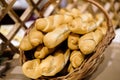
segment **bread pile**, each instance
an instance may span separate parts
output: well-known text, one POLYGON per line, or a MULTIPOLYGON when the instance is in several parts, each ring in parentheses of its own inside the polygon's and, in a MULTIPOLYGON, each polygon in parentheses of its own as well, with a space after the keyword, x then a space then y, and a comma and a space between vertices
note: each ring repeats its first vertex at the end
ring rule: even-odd
MULTIPOLYGON (((74 69, 79 67, 85 59, 86 56, 94 52, 94 51, 96 47, 102 39, 104 35, 105 35, 107 30, 107 26, 105 22, 102 14, 98 14, 94 16, 88 12, 82 13, 77 9, 73 9, 70 11, 63 9, 60 10, 60 11, 55 14, 48 17, 42 18, 37 19, 33 27, 29 32, 22 40, 19 47, 23 51, 28 51, 33 49, 35 50, 32 54, 34 55, 32 60, 29 60, 25 62, 22 66, 23 73, 28 77, 34 79, 36 79, 42 76, 55 76, 56 74, 61 72, 66 65, 68 65, 67 67, 67 71, 68 73, 73 71, 74 69)), ((28 55, 32 56, 32 55, 28 53, 28 55)))

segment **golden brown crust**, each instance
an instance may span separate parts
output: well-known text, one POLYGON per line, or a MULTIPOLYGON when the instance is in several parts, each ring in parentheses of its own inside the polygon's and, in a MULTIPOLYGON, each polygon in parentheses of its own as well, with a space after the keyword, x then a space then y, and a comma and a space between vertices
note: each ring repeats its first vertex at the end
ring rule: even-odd
POLYGON ((85 54, 89 54, 93 52, 95 48, 102 39, 104 35, 105 35, 107 30, 107 26, 103 23, 102 25, 95 30, 95 32, 91 32, 82 36, 79 40, 79 47, 82 53, 85 54))
POLYGON ((36 27, 33 27, 33 30, 32 28, 28 35, 29 40, 32 45, 36 47, 37 45, 38 47, 38 45, 43 43, 43 36, 44 36, 42 32, 37 30, 36 31, 36 27))
POLYGON ((72 66, 72 67, 76 68, 79 67, 84 60, 84 55, 79 51, 73 51, 71 54, 70 58, 70 62, 72 66))
POLYGON ((28 35, 26 35, 22 40, 20 43, 19 48, 24 51, 31 50, 33 47, 28 38, 28 35))
POLYGON ((39 45, 36 50, 34 54, 35 58, 42 59, 46 57, 46 56, 54 51, 54 49, 50 49, 45 46, 41 45, 39 45))
POLYGON ((44 37, 43 41, 46 47, 50 48, 54 48, 64 41, 64 39, 65 41, 70 33, 70 31, 67 24, 63 24, 65 25, 61 25, 61 26, 56 28, 56 29, 52 31, 47 33, 44 37))
POLYGON ((39 59, 33 59, 35 60, 30 60, 26 62, 22 65, 22 70, 24 74, 25 75, 30 78, 35 79, 39 78, 40 76, 41 78, 41 73, 42 73, 40 68, 39 67, 39 66, 41 62, 39 59))
POLYGON ((61 15, 63 14, 56 14, 45 18, 37 19, 35 25, 37 29, 42 31, 45 32, 49 32, 53 30, 57 27, 58 27, 62 24, 66 24, 72 21, 73 20, 72 16, 68 15, 63 15, 65 14, 61 15))
POLYGON ((94 30, 99 26, 101 26, 99 25, 103 22, 104 18, 103 20, 103 15, 99 14, 95 17, 97 18, 95 20, 90 13, 83 13, 85 14, 81 14, 81 16, 76 18, 71 22, 69 27, 71 31, 71 32, 79 34, 85 34, 90 32, 94 30))
POLYGON ((67 44, 68 42, 68 46, 71 50, 75 50, 79 49, 78 44, 78 40, 79 42, 80 35, 72 33, 68 36, 68 40, 67 44))

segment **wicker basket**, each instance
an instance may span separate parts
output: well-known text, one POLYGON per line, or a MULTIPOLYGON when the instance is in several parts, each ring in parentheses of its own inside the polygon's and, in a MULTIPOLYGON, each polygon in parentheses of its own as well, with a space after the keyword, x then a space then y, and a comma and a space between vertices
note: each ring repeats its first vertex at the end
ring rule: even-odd
MULTIPOLYGON (((105 11, 103 7, 93 0, 85 0, 85 1, 90 3, 96 6, 103 12, 105 16, 107 21, 108 29, 106 34, 102 40, 98 45, 93 53, 94 54, 92 54, 88 57, 87 57, 79 68, 77 68, 72 72, 68 74, 60 76, 48 77, 41 77, 37 80, 82 80, 88 77, 93 74, 95 70, 96 70, 103 59, 103 53, 106 48, 111 42, 115 35, 112 23, 107 12, 105 11)), ((30 57, 32 56, 27 56, 24 51, 21 51, 20 49, 20 59, 22 64, 26 61, 27 61, 29 57, 30 57)), ((28 32, 30 30, 29 28, 28 32)))

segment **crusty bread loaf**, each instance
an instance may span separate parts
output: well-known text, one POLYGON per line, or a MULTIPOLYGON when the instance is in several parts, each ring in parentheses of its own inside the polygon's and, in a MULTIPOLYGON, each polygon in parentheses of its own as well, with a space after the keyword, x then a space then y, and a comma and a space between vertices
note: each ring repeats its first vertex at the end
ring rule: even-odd
POLYGON ((76 51, 76 50, 72 52, 70 56, 70 62, 73 68, 75 68, 79 67, 84 60, 84 56, 80 51, 76 51))
POLYGON ((28 36, 29 40, 32 45, 36 47, 37 45, 38 47, 38 45, 43 43, 43 36, 44 36, 42 32, 37 30, 36 27, 33 27, 29 33, 28 36))
POLYGON ((25 38, 24 36, 21 42, 20 41, 20 46, 19 46, 21 50, 25 51, 30 50, 35 47, 38 46, 38 45, 43 43, 43 36, 44 36, 42 32, 37 30, 36 31, 36 27, 33 27, 29 32, 26 36, 25 34, 25 38))
POLYGON ((72 21, 73 17, 72 19, 72 16, 68 15, 56 14, 45 18, 41 18, 36 20, 35 25, 38 30, 40 30, 44 32, 49 32, 53 30, 57 27, 58 27, 62 24, 66 24, 72 21))
POLYGON ((59 51, 59 50, 55 52, 55 54, 53 56, 49 55, 48 57, 43 60, 42 61, 40 65, 40 67, 42 71, 42 75, 47 76, 53 76, 62 70, 65 66, 69 58, 70 52, 69 48, 68 51, 67 49, 65 53, 62 52, 64 51, 59 51))
POLYGON ((70 33, 70 31, 67 24, 65 24, 61 25, 60 27, 58 27, 52 31, 47 33, 44 37, 43 41, 46 47, 50 48, 54 48, 65 40, 66 40, 68 36, 70 33))
POLYGON ((85 13, 83 14, 79 17, 74 19, 70 24, 69 29, 70 27, 71 32, 79 34, 85 34, 94 30, 101 24, 103 20, 104 20, 102 15, 100 14, 96 16, 96 19, 94 19, 90 13, 85 13))
POLYGON ((20 43, 19 48, 24 51, 26 51, 32 49, 33 47, 28 38, 28 35, 26 35, 22 40, 20 43))
POLYGON ((39 67, 40 63, 41 63, 40 59, 32 59, 34 60, 30 60, 26 62, 22 65, 22 70, 24 74, 25 75, 30 78, 35 79, 39 78, 41 76, 41 72, 42 73, 40 68, 39 67))
POLYGON ((106 33, 107 29, 107 24, 106 26, 104 22, 102 25, 95 30, 95 32, 91 32, 82 36, 79 40, 79 47, 82 53, 85 54, 89 54, 93 52, 95 48, 102 39, 103 37, 106 33))
POLYGON ((43 60, 37 59, 30 60, 24 63, 22 67, 22 70, 25 75, 30 78, 35 79, 36 79, 42 76, 53 76, 62 70, 67 63, 70 55, 70 51, 68 48, 65 52, 65 54, 63 51, 59 50, 56 51, 54 55, 50 55, 44 59, 43 60))

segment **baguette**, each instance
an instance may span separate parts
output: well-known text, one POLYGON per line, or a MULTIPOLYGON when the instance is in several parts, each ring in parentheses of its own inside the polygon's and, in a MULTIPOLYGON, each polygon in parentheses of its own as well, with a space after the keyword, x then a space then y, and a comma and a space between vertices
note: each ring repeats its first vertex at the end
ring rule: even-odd
POLYGON ((102 15, 100 14, 96 16, 96 19, 93 19, 92 15, 89 13, 84 13, 86 14, 82 14, 81 17, 75 18, 72 22, 72 24, 71 22, 69 27, 71 31, 71 32, 79 34, 85 34, 90 32, 94 30, 99 26, 100 26, 100 25, 102 22, 104 20, 102 15))
POLYGON ((62 70, 68 61, 70 55, 70 51, 68 48, 65 52, 64 54, 64 52, 60 50, 56 51, 54 55, 52 55, 54 56, 50 55, 44 59, 43 60, 37 59, 30 60, 25 62, 22 67, 22 70, 25 75, 30 78, 35 79, 36 79, 42 76, 53 76, 62 70))
POLYGON ((103 37, 106 33, 107 29, 107 25, 104 23, 103 22, 102 26, 97 28, 95 32, 91 32, 82 36, 79 40, 79 44, 78 42, 79 46, 79 48, 82 53, 86 55, 92 53, 97 45, 102 39, 103 37))
POLYGON ((57 27, 61 25, 62 24, 66 24, 72 21, 73 18, 72 17, 68 15, 66 15, 62 14, 64 15, 58 14, 54 15, 44 18, 41 18, 37 20, 36 19, 35 25, 37 29, 42 31, 45 32, 49 32, 53 30, 57 27))
POLYGON ((54 55, 52 55, 54 56, 50 55, 46 58, 43 60, 42 61, 40 65, 40 67, 42 71, 42 75, 45 76, 53 76, 62 70, 66 64, 68 60, 70 54, 70 50, 68 48, 64 54, 62 51, 56 51, 54 55))
POLYGON ((70 31, 67 24, 64 24, 54 30, 50 32, 47 33, 44 37, 43 41, 46 47, 50 48, 54 48, 65 40, 66 40, 68 36, 70 33, 70 31))
POLYGON ((24 36, 20 43, 20 44, 19 48, 24 51, 30 50, 35 47, 38 46, 38 45, 43 43, 43 36, 44 36, 42 32, 35 29, 37 28, 33 26, 35 24, 31 25, 34 27, 28 32, 28 34, 24 36))
POLYGON ((73 8, 71 10, 63 9, 59 9, 61 10, 57 13, 59 14, 63 14, 72 16, 74 18, 80 17, 78 16, 82 14, 81 13, 79 9, 73 8))
POLYGON ((35 79, 36 79, 42 76, 42 73, 40 68, 39 67, 40 63, 41 63, 40 59, 34 59, 32 60, 26 61, 22 66, 22 68, 23 74, 30 78, 35 79))

